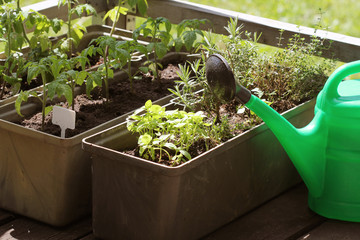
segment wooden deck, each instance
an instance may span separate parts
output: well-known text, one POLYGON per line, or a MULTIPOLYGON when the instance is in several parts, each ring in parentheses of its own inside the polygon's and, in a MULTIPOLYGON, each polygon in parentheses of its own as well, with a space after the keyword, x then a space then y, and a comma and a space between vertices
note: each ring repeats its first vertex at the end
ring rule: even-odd
MULTIPOLYGON (((234 239, 241 240, 261 240, 259 239, 274 240, 290 239, 299 240, 355 240, 360 239, 360 223, 354 223, 329 220, 317 215, 307 208, 307 191, 304 185, 302 184, 286 192, 249 213, 241 217, 203 238, 203 240, 230 240, 234 239)), ((92 240, 96 238, 92 235, 91 221, 90 217, 65 228, 54 228, 38 222, 1 210, 0 211, 0 239, 39 240, 37 239, 66 240, 92 240)))

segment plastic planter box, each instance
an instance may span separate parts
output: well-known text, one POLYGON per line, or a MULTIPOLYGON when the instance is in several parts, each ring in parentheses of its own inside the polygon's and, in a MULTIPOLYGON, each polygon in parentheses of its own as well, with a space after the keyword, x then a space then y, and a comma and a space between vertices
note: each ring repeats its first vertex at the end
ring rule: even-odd
MULTIPOLYGON (((205 153, 178 167, 169 167, 125 154, 120 151, 129 146, 135 146, 137 140, 126 129, 124 123, 83 139, 83 149, 92 154, 93 174, 93 230, 96 237, 107 239, 197 239, 211 232, 300 182, 300 177, 272 132, 263 124, 252 129, 205 153)), ((305 126, 313 117, 314 100, 286 112, 284 116, 296 126, 305 126)))
MULTIPOLYGON (((82 139, 110 127, 123 122, 128 114, 114 119, 73 137, 64 139, 12 123, 20 118, 15 111, 14 100, 0 107, 0 207, 7 210, 56 226, 64 226, 86 215, 91 215, 91 164, 88 153, 82 151, 81 146, 82 139)), ((30 101, 22 105, 22 113, 26 116, 41 109, 39 104, 34 101, 30 101)), ((185 54, 171 53, 163 59, 163 63, 177 59, 188 59, 185 54)), ((95 37, 105 33, 99 30, 107 27, 94 26, 92 31, 88 30, 89 36, 95 37)), ((168 96, 155 102, 161 105, 168 104, 171 98, 170 91, 168 96)), ((128 75, 124 72, 117 72, 121 79, 126 79, 128 75)), ((89 37, 84 39, 89 41, 89 37)))

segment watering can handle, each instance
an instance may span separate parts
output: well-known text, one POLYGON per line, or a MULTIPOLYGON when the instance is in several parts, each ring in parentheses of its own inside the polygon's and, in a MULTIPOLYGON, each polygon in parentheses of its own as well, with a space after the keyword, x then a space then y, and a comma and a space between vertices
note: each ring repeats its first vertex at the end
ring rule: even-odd
POLYGON ((343 65, 334 71, 330 76, 326 83, 325 83, 323 91, 325 96, 327 100, 330 100, 335 99, 339 97, 338 88, 339 85, 344 78, 353 74, 360 73, 360 60, 352 62, 343 65))

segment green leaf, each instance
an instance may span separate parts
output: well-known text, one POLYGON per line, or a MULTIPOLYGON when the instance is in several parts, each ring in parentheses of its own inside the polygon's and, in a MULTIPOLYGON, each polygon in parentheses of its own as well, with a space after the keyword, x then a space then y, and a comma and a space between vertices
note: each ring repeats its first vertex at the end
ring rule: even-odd
POLYGON ((168 49, 166 45, 162 43, 157 43, 155 44, 156 54, 158 57, 160 59, 165 56, 166 52, 167 54, 168 49))
POLYGON ((159 105, 152 105, 152 106, 148 108, 147 106, 147 108, 149 112, 157 113, 161 113, 159 112, 163 111, 163 107, 162 107, 159 105))
POLYGON ((184 40, 185 46, 188 51, 190 51, 192 47, 194 42, 195 42, 197 37, 196 38, 196 33, 192 31, 186 31, 184 34, 184 40))
POLYGON ((144 105, 146 109, 150 109, 152 105, 152 101, 150 100, 149 100, 144 104, 146 105, 144 105))
POLYGON ((57 33, 60 31, 63 24, 63 21, 59 19, 56 18, 51 20, 51 25, 54 32, 57 33))
POLYGON ((148 5, 147 0, 137 0, 137 5, 139 12, 142 16, 145 16, 147 11, 148 5))
POLYGON ((148 134, 147 133, 145 134, 140 136, 138 142, 139 144, 143 145, 147 145, 151 143, 152 139, 152 137, 148 134))
POLYGON ((30 81, 38 76, 40 72, 40 68, 35 64, 31 64, 28 68, 27 82, 31 82, 30 81))
POLYGON ((88 72, 84 71, 82 71, 78 72, 78 73, 75 80, 76 84, 81 85, 83 84, 88 75, 88 72))
POLYGON ((53 106, 48 106, 46 107, 45 108, 45 113, 44 113, 46 117, 53 109, 53 106))
POLYGON ((183 43, 182 39, 178 38, 177 38, 175 39, 174 40, 175 49, 178 53, 180 51, 183 45, 183 43))
POLYGON ((188 160, 191 160, 191 156, 188 152, 184 150, 180 150, 180 153, 184 155, 188 160))
POLYGON ((123 15, 127 15, 128 9, 124 7, 121 7, 117 6, 107 12, 104 17, 103 20, 104 22, 108 17, 113 23, 114 21, 116 22, 118 21, 121 14, 123 15), (119 14, 116 12, 119 11, 119 14), (117 19, 116 17, 117 15, 117 19))
POLYGON ((175 144, 171 143, 165 143, 164 146, 172 150, 177 150, 178 149, 175 144))
POLYGON ((52 100, 56 93, 58 97, 63 96, 65 96, 66 99, 70 106, 71 104, 72 106, 72 91, 70 86, 62 81, 61 81, 56 80, 51 82, 47 85, 48 91, 48 96, 50 100, 52 100))
POLYGON ((147 67, 139 67, 139 69, 142 73, 146 73, 149 72, 149 68, 147 67))
POLYGON ((15 108, 17 113, 22 117, 24 117, 21 113, 21 103, 23 102, 27 102, 28 98, 30 94, 30 92, 28 91, 21 91, 18 96, 15 102, 15 108))

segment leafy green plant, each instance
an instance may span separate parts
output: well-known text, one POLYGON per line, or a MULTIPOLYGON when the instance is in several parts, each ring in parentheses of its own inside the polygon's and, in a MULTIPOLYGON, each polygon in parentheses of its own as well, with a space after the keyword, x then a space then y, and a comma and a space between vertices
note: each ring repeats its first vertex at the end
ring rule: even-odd
MULTIPOLYGON (((113 78, 113 69, 122 69, 128 63, 128 73, 132 92, 132 83, 133 75, 131 71, 131 61, 132 55, 136 50, 147 54, 147 49, 136 41, 118 41, 113 36, 116 25, 121 15, 126 15, 128 10, 128 9, 122 6, 126 2, 119 0, 117 6, 107 12, 104 17, 104 22, 108 17, 113 23, 109 36, 101 36, 91 42, 89 47, 83 51, 82 56, 91 56, 96 53, 100 54, 103 58, 104 62, 98 69, 97 73, 90 76, 87 82, 87 90, 88 96, 93 88, 97 86, 102 87, 104 81, 104 86, 106 102, 109 100, 109 79, 113 78)), ((145 14, 147 9, 147 0, 129 0, 128 2, 130 6, 137 6, 141 14, 145 14)))
POLYGON ((195 111, 196 106, 198 105, 201 100, 195 91, 201 84, 204 88, 205 80, 205 76, 204 71, 205 69, 202 64, 202 60, 199 59, 192 63, 190 62, 183 65, 179 64, 179 70, 177 73, 181 80, 174 80, 175 84, 174 89, 167 89, 177 98, 173 100, 180 104, 184 105, 184 110, 187 109, 191 111, 195 111))
POLYGON ((60 76, 65 66, 64 64, 64 60, 55 55, 51 55, 36 62, 30 62, 27 64, 28 74, 27 78, 28 82, 29 82, 36 77, 41 77, 43 84, 43 89, 41 93, 39 93, 34 90, 25 91, 21 91, 18 96, 15 103, 15 108, 17 112, 20 116, 24 116, 21 113, 21 106, 22 102, 28 101, 29 96, 35 97, 41 102, 42 116, 42 125, 41 129, 44 130, 45 118, 52 110, 52 105, 48 106, 48 101, 53 99, 57 95, 58 97, 65 96, 66 99, 71 105, 72 101, 72 92, 71 88, 68 84, 64 84, 64 79, 60 76), (49 74, 51 75, 53 80, 49 82, 49 74))
POLYGON ((151 40, 147 47, 148 52, 154 52, 154 62, 148 61, 147 64, 149 68, 153 73, 154 76, 158 81, 159 77, 159 67, 162 67, 159 61, 169 50, 170 44, 172 37, 171 33, 172 25, 169 20, 163 17, 159 17, 155 19, 150 17, 140 26, 133 31, 133 37, 136 41, 142 32, 144 37, 150 37, 151 40))
POLYGON ((183 46, 185 46, 186 50, 189 51, 196 48, 194 45, 195 45, 198 36, 202 38, 204 37, 204 33, 200 30, 200 24, 204 24, 208 21, 205 19, 184 19, 177 25, 176 29, 176 33, 177 33, 173 40, 176 51, 180 51, 183 46))
POLYGON ((67 52, 68 56, 71 57, 73 45, 77 45, 82 37, 84 32, 86 32, 86 28, 82 25, 78 23, 74 24, 73 22, 72 15, 75 14, 79 17, 81 17, 84 13, 96 15, 96 10, 89 4, 79 4, 79 0, 59 0, 58 3, 58 7, 63 6, 67 6, 68 12, 67 23, 67 38, 63 41, 61 41, 61 49, 67 52))
POLYGON ((224 40, 226 47, 223 54, 230 62, 236 79, 243 85, 253 91, 253 93, 272 103, 276 107, 280 107, 279 111, 283 111, 287 108, 304 101, 313 98, 321 89, 327 78, 329 73, 335 67, 335 61, 331 59, 326 59, 320 58, 322 50, 327 48, 324 44, 325 39, 320 39, 314 36, 308 42, 298 34, 293 35, 288 41, 287 46, 281 46, 283 39, 281 30, 278 45, 285 49, 276 49, 272 54, 261 52, 259 45, 257 43, 258 37, 255 33, 241 32, 242 26, 238 26, 237 20, 231 20, 226 28, 229 34, 224 40))
POLYGON ((0 5, 0 25, 2 26, 0 29, 0 41, 5 44, 5 54, 6 58, 5 63, 1 70, 1 86, 0 99, 2 99, 5 91, 6 84, 10 84, 13 88, 12 92, 14 93, 18 92, 22 81, 22 77, 25 73, 24 63, 25 63, 24 57, 21 51, 24 46, 28 45, 30 48, 28 55, 28 59, 39 58, 42 53, 48 51, 51 47, 50 40, 46 34, 52 29, 56 33, 61 27, 61 21, 56 19, 50 20, 45 16, 35 11, 23 11, 20 7, 20 2, 18 1, 4 1, 2 5, 0 5), (24 26, 29 29, 35 28, 31 38, 28 37, 24 26))
POLYGON ((169 165, 176 166, 192 158, 189 152, 190 147, 196 142, 200 141, 204 141, 207 148, 212 139, 209 136, 211 128, 211 123, 207 123, 204 121, 205 115, 200 111, 195 113, 176 110, 167 110, 163 107, 152 104, 151 100, 148 100, 143 108, 141 108, 129 117, 127 124, 128 130, 134 133, 138 133, 140 135, 138 139, 139 151, 140 156, 146 159, 162 163, 162 162, 167 161, 169 165), (145 111, 144 115, 140 115, 141 111, 145 111))
POLYGON ((90 73, 85 70, 87 64, 90 64, 88 58, 80 55, 80 56, 75 57, 68 59, 58 59, 60 63, 62 66, 62 70, 61 74, 55 77, 55 81, 59 84, 63 84, 66 86, 64 87, 70 86, 71 90, 71 97, 68 102, 71 107, 72 105, 72 110, 74 110, 75 88, 76 86, 80 86, 83 85, 83 84, 90 74, 90 73))
MULTIPOLYGON (((262 52, 257 43, 259 35, 242 31, 236 20, 231 20, 226 28, 229 33, 223 40, 225 48, 221 48, 209 41, 206 45, 209 51, 220 53, 228 59, 234 73, 235 79, 248 88, 257 96, 280 112, 287 110, 299 103, 314 97, 320 90, 327 78, 327 74, 334 68, 334 61, 317 58, 324 47, 321 39, 314 38, 307 42, 296 34, 289 40, 289 44, 283 49, 278 49, 271 54, 262 52)), ((212 127, 219 139, 228 139, 231 135, 252 127, 261 122, 261 119, 235 101, 229 104, 222 105, 209 89, 205 78, 204 63, 209 53, 203 51, 201 63, 197 62, 180 67, 179 75, 181 80, 177 81, 174 89, 170 90, 176 97, 176 101, 193 111, 199 109, 206 112, 207 116, 215 120, 212 127), (230 115, 237 115, 237 118, 241 118, 242 122, 234 126, 230 124, 230 115), (232 114, 225 115, 220 113, 220 108, 225 109, 231 109, 232 114), (197 84, 203 87, 202 93, 195 92, 197 84)), ((282 35, 278 38, 281 44, 282 35)))
POLYGON ((90 43, 96 43, 96 48, 93 44, 82 52, 82 56, 91 56, 96 53, 97 53, 104 57, 104 63, 99 66, 96 73, 91 75, 87 82, 87 94, 89 95, 91 90, 96 86, 103 87, 105 98, 107 103, 110 99, 109 92, 109 79, 113 78, 114 74, 114 69, 121 69, 126 65, 127 61, 131 56, 127 49, 122 48, 118 43, 114 37, 110 36, 101 36, 94 40, 90 43), (104 87, 102 86, 104 82, 104 87))
MULTIPOLYGON (((130 84, 130 90, 133 94, 134 93, 133 86, 133 80, 136 76, 138 73, 143 72, 148 72, 148 71, 147 67, 143 66, 141 66, 134 71, 133 71, 132 67, 132 63, 133 57, 136 57, 135 54, 142 54, 148 57, 148 51, 147 47, 135 40, 130 40, 132 41, 119 41, 117 44, 117 48, 120 48, 126 50, 130 54, 124 54, 119 57, 125 57, 126 59, 127 68, 126 72, 127 72, 130 84)), ((123 59, 119 60, 120 61, 123 59)))

